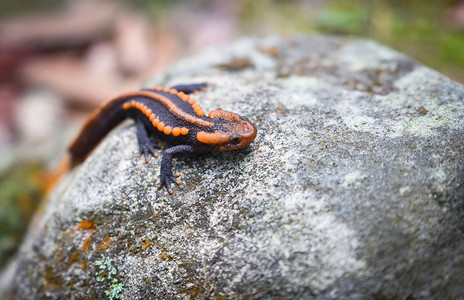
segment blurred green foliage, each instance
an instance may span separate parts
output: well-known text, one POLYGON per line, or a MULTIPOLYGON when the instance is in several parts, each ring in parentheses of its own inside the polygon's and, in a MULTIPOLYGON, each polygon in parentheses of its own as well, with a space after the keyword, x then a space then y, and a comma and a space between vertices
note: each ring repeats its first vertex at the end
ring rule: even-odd
MULTIPOLYGON (((425 64, 440 71, 464 83, 464 27, 451 24, 448 14, 460 0, 286 0, 234 0, 235 7, 239 7, 239 26, 244 34, 281 34, 323 32, 327 33, 355 35, 372 39, 388 45, 415 58, 425 64)), ((147 14, 149 20, 155 25, 161 20, 169 19, 172 11, 179 8, 195 13, 199 8, 214 4, 227 8, 227 1, 213 0, 119 0, 123 3, 147 14), (190 9, 195 6, 197 10, 190 9)), ((0 17, 34 10, 47 11, 61 7, 65 0, 18 0, 14 1, 0 0, 0 17)))
POLYGON ((305 1, 291 0, 287 1, 269 0, 242 0, 243 6, 241 23, 248 32, 289 34, 293 32, 310 33, 315 31, 332 34, 351 35, 369 38, 390 46, 413 57, 419 61, 459 81, 464 82, 464 28, 449 20, 449 14, 458 0, 353 0, 305 1))
POLYGON ((369 21, 369 16, 367 8, 362 6, 358 6, 356 7, 348 8, 346 9, 334 7, 330 7, 322 10, 316 15, 313 23, 315 27, 321 31, 326 31, 335 33, 348 34, 354 34, 363 32, 369 21))
POLYGON ((4 265, 8 257, 15 251, 21 240, 27 228, 28 223, 36 209, 41 197, 40 166, 35 164, 29 164, 17 165, 9 172, 0 177, 0 268, 4 265))

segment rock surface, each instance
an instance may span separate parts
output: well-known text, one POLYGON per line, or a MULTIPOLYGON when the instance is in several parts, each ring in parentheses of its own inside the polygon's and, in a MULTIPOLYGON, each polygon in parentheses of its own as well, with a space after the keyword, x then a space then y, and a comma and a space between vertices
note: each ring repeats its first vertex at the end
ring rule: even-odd
POLYGON ((156 188, 160 159, 152 159, 148 165, 137 157, 135 126, 129 122, 116 129, 82 165, 70 172, 52 194, 30 231, 15 262, 2 274, 3 295, 19 299, 71 299, 107 298, 111 299, 196 298, 290 299, 393 298, 464 298, 464 87, 396 52, 372 41, 315 35, 307 37, 248 39, 186 59, 149 81, 150 86, 206 81, 214 83, 214 87, 196 97, 205 111, 221 108, 248 116, 258 127, 258 137, 251 146, 243 150, 175 161, 174 170, 182 172, 183 185, 176 187, 172 196, 156 188))

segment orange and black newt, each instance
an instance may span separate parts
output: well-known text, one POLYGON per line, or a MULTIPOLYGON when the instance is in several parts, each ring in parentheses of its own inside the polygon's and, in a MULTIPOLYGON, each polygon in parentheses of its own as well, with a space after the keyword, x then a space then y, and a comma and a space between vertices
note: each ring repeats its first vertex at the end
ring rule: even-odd
POLYGON ((91 114, 78 135, 68 148, 71 155, 71 161, 72 167, 84 160, 87 156, 104 137, 110 131, 125 119, 130 118, 136 122, 139 147, 139 156, 143 154, 147 163, 149 154, 159 157, 155 149, 160 149, 158 143, 151 140, 150 135, 166 141, 174 146, 165 151, 161 163, 160 180, 158 187, 166 186, 168 192, 172 195, 171 183, 181 184, 177 179, 180 174, 172 174, 172 159, 216 151, 227 151, 241 148, 249 144, 256 138, 257 130, 247 118, 234 113, 222 110, 217 110, 210 112, 207 117, 197 102, 187 95, 207 88, 206 82, 198 84, 178 85, 171 88, 154 87, 121 95, 104 104, 91 114))

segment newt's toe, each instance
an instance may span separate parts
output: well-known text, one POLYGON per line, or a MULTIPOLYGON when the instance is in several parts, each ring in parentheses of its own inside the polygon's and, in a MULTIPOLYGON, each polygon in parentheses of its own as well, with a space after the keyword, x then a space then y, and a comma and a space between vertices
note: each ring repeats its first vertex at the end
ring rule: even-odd
POLYGON ((148 163, 149 161, 149 156, 152 155, 155 157, 157 157, 160 155, 156 152, 155 148, 159 148, 159 146, 148 143, 142 143, 144 144, 140 144, 138 157, 139 156, 140 157, 143 155, 145 159, 145 163, 148 163))
POLYGON ((180 173, 175 173, 177 174, 165 174, 167 175, 162 174, 160 180, 160 181, 157 186, 158 190, 159 189, 163 186, 165 186, 169 194, 173 195, 173 191, 171 188, 171 184, 174 183, 178 185, 181 185, 181 182, 177 180, 177 176, 178 178, 180 175, 180 173))

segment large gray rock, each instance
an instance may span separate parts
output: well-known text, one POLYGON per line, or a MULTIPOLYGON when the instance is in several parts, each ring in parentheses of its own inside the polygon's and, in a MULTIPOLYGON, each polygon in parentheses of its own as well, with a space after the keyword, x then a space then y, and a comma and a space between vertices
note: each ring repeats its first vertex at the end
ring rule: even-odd
POLYGON ((149 84, 162 85, 207 81, 216 86, 196 97, 205 111, 221 108, 248 116, 258 127, 258 137, 251 146, 243 150, 176 161, 174 171, 182 171, 183 186, 175 187, 174 196, 156 188, 159 172, 159 157, 146 164, 136 156, 138 149, 133 123, 126 123, 113 132, 82 165, 72 170, 55 190, 27 236, 18 258, 3 275, 4 293, 20 299, 46 298, 51 299, 115 298, 134 299, 165 298, 286 298, 290 299, 391 298, 417 298, 456 299, 464 295, 464 87, 394 51, 371 41, 323 36, 248 39, 183 60, 166 72, 152 79, 149 84))

